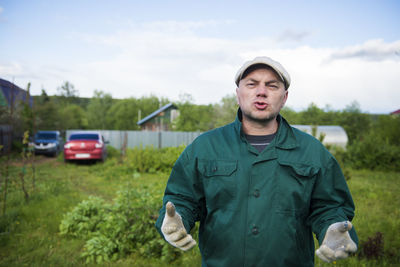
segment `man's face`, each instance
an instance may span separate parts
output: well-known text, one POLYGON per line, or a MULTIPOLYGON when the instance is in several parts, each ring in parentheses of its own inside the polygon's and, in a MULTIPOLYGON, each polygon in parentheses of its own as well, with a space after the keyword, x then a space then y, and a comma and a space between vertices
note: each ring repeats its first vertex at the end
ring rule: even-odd
POLYGON ((275 119, 284 105, 288 97, 288 93, 285 89, 284 85, 275 72, 270 69, 263 68, 254 70, 239 82, 239 86, 236 90, 238 103, 242 111, 243 116, 243 120, 264 124, 275 119))

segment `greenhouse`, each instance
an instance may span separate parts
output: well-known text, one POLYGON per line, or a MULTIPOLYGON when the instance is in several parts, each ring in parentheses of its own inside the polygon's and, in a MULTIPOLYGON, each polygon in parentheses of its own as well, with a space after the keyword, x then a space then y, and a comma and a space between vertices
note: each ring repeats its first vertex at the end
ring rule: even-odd
POLYGON ((316 130, 315 137, 319 139, 322 133, 323 134, 325 135, 323 142, 324 145, 333 145, 338 146, 344 148, 346 147, 348 140, 348 139, 347 135, 345 131, 341 126, 331 125, 320 126, 300 125, 291 125, 294 127, 309 134, 313 134, 313 129, 315 126, 316 130))

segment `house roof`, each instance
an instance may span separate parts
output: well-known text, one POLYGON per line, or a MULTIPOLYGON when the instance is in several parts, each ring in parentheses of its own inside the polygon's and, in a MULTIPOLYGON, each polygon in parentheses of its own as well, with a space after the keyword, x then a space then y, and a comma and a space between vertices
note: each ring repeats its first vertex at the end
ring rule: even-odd
MULTIPOLYGON (((0 78, 0 106, 4 106, 11 105, 11 102, 16 103, 18 102, 16 101, 26 101, 27 91, 8 81, 0 78)), ((29 105, 32 106, 33 104, 33 100, 32 96, 29 96, 29 105)))
POLYGON ((390 115, 400 114, 400 109, 397 110, 392 112, 391 111, 390 115))
POLYGON ((137 125, 141 125, 146 122, 157 116, 157 115, 166 110, 169 108, 173 107, 177 108, 176 107, 173 103, 170 103, 166 105, 155 111, 141 120, 137 122, 137 125))

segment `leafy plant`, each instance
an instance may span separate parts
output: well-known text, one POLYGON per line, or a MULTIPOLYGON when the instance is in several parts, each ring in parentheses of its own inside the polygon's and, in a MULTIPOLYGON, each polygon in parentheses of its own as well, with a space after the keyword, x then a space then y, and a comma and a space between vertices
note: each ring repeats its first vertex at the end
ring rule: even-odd
POLYGON ((373 170, 400 171, 400 148, 398 145, 392 144, 386 139, 378 135, 373 132, 371 132, 362 139, 358 140, 348 147, 346 160, 352 165, 350 166, 357 169, 361 169, 363 168, 373 170))
POLYGON ((107 145, 107 155, 108 159, 113 158, 118 158, 119 154, 120 154, 118 150, 118 149, 115 148, 109 145, 107 145))
POLYGON ((94 262, 99 263, 107 262, 113 260, 118 260, 117 246, 112 240, 103 235, 99 235, 92 238, 87 241, 84 247, 84 251, 81 255, 86 258, 86 263, 94 262))
POLYGON ((98 231, 100 222, 102 222, 106 219, 105 216, 105 211, 110 209, 110 205, 106 203, 102 198, 90 196, 88 200, 83 201, 76 206, 72 211, 65 214, 61 222, 60 227, 60 233, 63 235, 68 235, 81 238, 86 238, 91 236, 94 232, 98 231))
POLYGON ((142 173, 149 172, 147 173, 165 172, 170 172, 175 162, 186 146, 182 145, 178 147, 170 147, 159 149, 149 146, 144 148, 140 147, 136 147, 132 149, 127 150, 127 157, 125 163, 129 166, 132 171, 136 171, 142 173))
POLYGON ((165 261, 172 261, 181 255, 181 252, 173 248, 160 237, 155 228, 154 224, 158 216, 159 200, 162 197, 147 188, 139 190, 128 187, 118 192, 112 204, 107 204, 102 198, 91 197, 87 200, 82 202, 70 212, 65 215, 60 225, 60 234, 67 235, 86 240, 83 253, 81 255, 85 258, 87 263, 92 262, 101 263, 109 261, 114 261, 127 255, 134 252, 146 258, 161 258, 165 261))

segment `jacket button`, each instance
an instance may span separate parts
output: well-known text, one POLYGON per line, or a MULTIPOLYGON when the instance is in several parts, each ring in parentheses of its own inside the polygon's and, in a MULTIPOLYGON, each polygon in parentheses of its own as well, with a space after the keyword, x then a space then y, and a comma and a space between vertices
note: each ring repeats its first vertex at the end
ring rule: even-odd
POLYGON ((253 235, 257 235, 259 232, 258 227, 253 227, 252 229, 252 233, 253 235))
POLYGON ((260 195, 259 191, 260 190, 256 189, 253 194, 254 196, 254 197, 258 198, 260 195))

